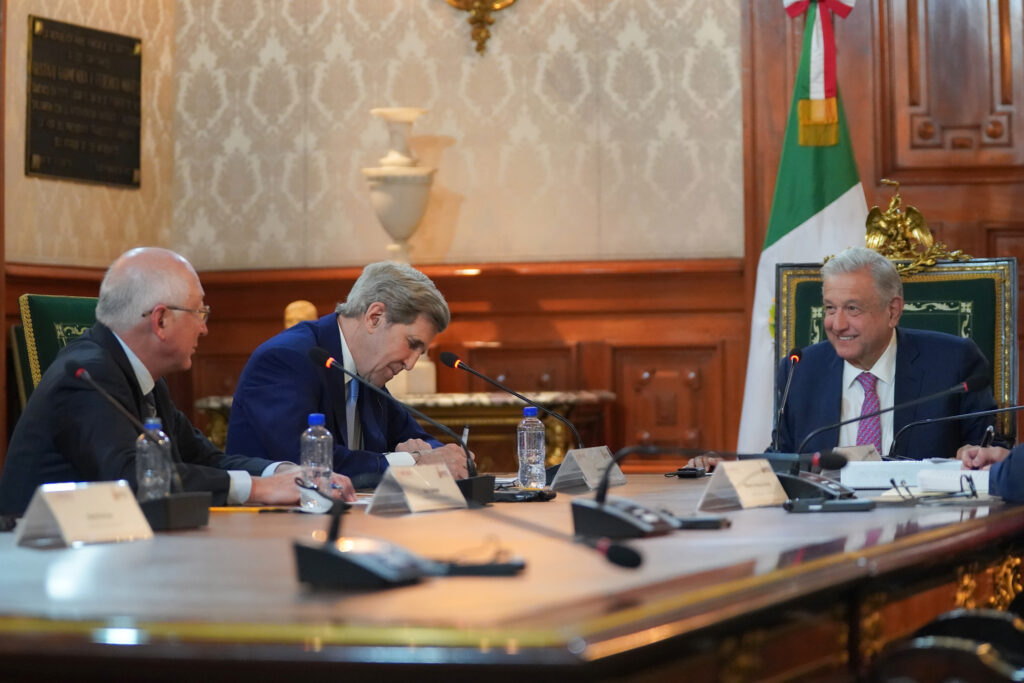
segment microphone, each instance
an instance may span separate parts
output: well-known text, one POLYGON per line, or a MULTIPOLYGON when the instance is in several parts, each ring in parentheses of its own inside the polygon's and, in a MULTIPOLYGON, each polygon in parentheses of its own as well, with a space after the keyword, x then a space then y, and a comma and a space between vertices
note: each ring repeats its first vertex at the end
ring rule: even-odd
MULTIPOLYGON (((205 526, 208 522, 211 493, 207 491, 197 492, 185 492, 180 475, 173 460, 168 463, 172 479, 171 484, 174 493, 162 498, 154 499, 138 503, 153 531, 196 528, 205 526)), ((137 417, 94 380, 88 371, 73 361, 65 363, 65 372, 76 379, 83 380, 121 414, 128 419, 145 438, 158 446, 159 452, 164 453, 157 438, 137 417)))
POLYGON ((629 568, 637 568, 642 562, 642 556, 634 549, 626 545, 613 542, 611 539, 604 537, 600 538, 580 537, 579 542, 596 550, 614 564, 629 568))
POLYGON ((489 475, 477 476, 476 467, 465 443, 453 430, 392 396, 387 392, 348 370, 321 347, 312 347, 309 352, 309 356, 315 364, 338 370, 372 391, 398 404, 418 418, 430 424, 447 435, 465 451, 469 478, 455 481, 468 501, 483 504, 493 501, 494 477, 489 475))
POLYGON ((620 498, 606 499, 613 466, 632 453, 657 454, 691 454, 694 449, 648 445, 635 445, 623 448, 616 452, 602 476, 593 499, 578 497, 571 501, 575 534, 584 538, 615 538, 641 537, 665 534, 682 527, 682 520, 668 513, 653 510, 637 502, 620 498))
POLYGON ((572 536, 521 517, 514 517, 501 512, 496 507, 489 507, 479 513, 514 527, 521 530, 525 530, 562 542, 580 543, 596 550, 610 562, 617 565, 628 568, 636 568, 642 564, 642 556, 640 552, 624 544, 615 542, 609 538, 601 536, 572 536))
POLYGON ((1024 410, 1024 405, 1020 405, 974 412, 949 416, 937 417, 924 419, 909 423, 901 428, 895 435, 889 452, 886 458, 895 459, 899 459, 896 449, 897 443, 899 439, 908 429, 922 425, 940 422, 951 421, 956 421, 988 416, 1024 410))
POLYGON ((985 388, 991 383, 990 377, 985 373, 977 373, 966 380, 947 389, 919 398, 842 421, 817 428, 806 435, 797 449, 798 453, 803 452, 806 445, 812 438, 820 434, 870 417, 874 417, 887 412, 906 408, 950 395, 969 393, 985 388))
POLYGON ((848 460, 846 456, 833 452, 830 448, 822 451, 808 454, 796 453, 772 453, 750 454, 736 454, 736 460, 755 459, 765 459, 771 462, 799 464, 802 468, 819 467, 825 470, 831 470, 842 469, 847 464, 848 460))
POLYGON ((572 432, 580 449, 585 448, 576 427, 568 419, 523 395, 518 393, 501 383, 485 375, 469 366, 454 353, 447 351, 442 351, 439 356, 442 363, 449 367, 463 370, 508 393, 528 404, 564 423, 572 432))
POLYGON ((779 447, 778 440, 778 425, 782 418, 796 366, 802 358, 802 349, 795 347, 790 351, 788 356, 790 363, 784 388, 778 408, 775 417, 772 434, 772 448, 777 451, 779 447))

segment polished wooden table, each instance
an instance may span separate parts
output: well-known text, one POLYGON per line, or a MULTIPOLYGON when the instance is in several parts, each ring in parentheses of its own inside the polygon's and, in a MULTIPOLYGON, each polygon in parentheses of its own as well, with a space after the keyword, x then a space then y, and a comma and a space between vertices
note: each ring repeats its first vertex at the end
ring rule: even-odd
MULTIPOLYGON (((731 529, 683 531, 629 543, 644 556, 640 569, 616 568, 591 548, 568 541, 572 528, 568 494, 553 501, 389 517, 350 513, 344 519, 344 535, 383 537, 430 558, 481 559, 500 549, 526 559, 526 572, 514 578, 433 578, 412 586, 374 592, 313 591, 297 583, 291 543, 323 531, 327 518, 295 513, 214 513, 207 529, 159 534, 151 541, 48 550, 15 547, 13 534, 0 534, 0 680, 107 679, 143 672, 152 680, 181 680, 190 673, 208 679, 283 680, 319 674, 402 681, 426 672, 448 680, 522 680, 524 675, 579 680, 641 677, 647 680, 751 680, 765 676, 849 678, 866 668, 879 649, 955 605, 1005 606, 1020 589, 1020 559, 1014 547, 1024 528, 1021 509, 998 504, 963 507, 890 507, 864 512, 795 515, 776 508, 730 512, 731 529)), ((704 483, 631 474, 629 483, 611 492, 685 515, 693 510, 704 483)))

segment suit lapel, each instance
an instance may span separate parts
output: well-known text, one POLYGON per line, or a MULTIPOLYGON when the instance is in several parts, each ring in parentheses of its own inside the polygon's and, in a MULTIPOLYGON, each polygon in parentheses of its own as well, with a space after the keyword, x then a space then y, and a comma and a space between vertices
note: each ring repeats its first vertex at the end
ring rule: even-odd
MULTIPOLYGON (((823 389, 822 396, 834 396, 837 400, 830 402, 822 401, 822 417, 818 422, 822 425, 838 423, 841 419, 841 412, 843 388, 842 384, 844 364, 843 360, 833 352, 826 374, 826 385, 823 389)), ((833 429, 820 436, 826 442, 825 447, 834 448, 838 445, 839 429, 833 429)))
MULTIPOLYGON (((924 368, 918 365, 920 352, 914 339, 897 328, 897 349, 894 394, 894 406, 920 397, 924 376, 924 368)), ((895 411, 893 420, 894 434, 907 424, 917 419, 918 406, 913 406, 902 410, 895 411)))
MULTIPOLYGON (((324 400, 321 405, 327 406, 328 428, 335 437, 336 442, 344 443, 349 449, 354 447, 348 443, 347 434, 345 374, 338 370, 325 368, 318 363, 324 400)), ((315 345, 325 350, 340 363, 342 362, 342 353, 339 328, 336 314, 329 314, 312 323, 314 333, 315 345)))

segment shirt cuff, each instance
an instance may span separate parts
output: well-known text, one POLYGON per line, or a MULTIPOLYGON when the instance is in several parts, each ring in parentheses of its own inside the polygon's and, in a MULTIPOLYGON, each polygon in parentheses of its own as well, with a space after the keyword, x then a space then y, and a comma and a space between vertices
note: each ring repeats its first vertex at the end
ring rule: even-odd
POLYGON ((252 483, 252 476, 247 472, 243 470, 227 470, 230 479, 227 500, 228 505, 237 505, 246 503, 251 495, 252 483))
POLYGON ((407 452, 392 452, 384 454, 389 466, 411 466, 416 464, 416 461, 412 454, 407 452))
POLYGON ((287 461, 277 461, 267 466, 261 476, 271 476, 275 474, 283 473, 288 471, 301 469, 299 465, 293 462, 287 461))

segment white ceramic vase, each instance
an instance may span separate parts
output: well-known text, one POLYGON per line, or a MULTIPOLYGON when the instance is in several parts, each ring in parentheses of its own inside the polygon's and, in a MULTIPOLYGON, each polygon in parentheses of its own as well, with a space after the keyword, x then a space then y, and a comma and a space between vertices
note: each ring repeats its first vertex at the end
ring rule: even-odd
POLYGON ((408 263, 408 241, 419 225, 425 210, 434 173, 436 169, 418 166, 418 161, 409 149, 408 138, 414 120, 428 110, 408 107, 372 108, 371 114, 384 120, 388 126, 390 147, 388 153, 379 160, 380 167, 361 169, 369 184, 371 203, 381 224, 392 240, 388 250, 391 260, 408 263))

